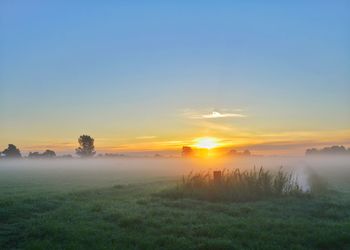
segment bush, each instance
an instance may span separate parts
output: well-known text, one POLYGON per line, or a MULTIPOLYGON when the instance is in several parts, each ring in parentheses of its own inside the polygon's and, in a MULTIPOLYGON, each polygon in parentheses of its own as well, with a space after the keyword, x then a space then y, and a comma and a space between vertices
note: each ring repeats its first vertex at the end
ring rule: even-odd
POLYGON ((281 167, 275 174, 262 168, 262 167, 258 170, 254 168, 248 171, 242 171, 238 168, 233 170, 224 170, 219 172, 218 176, 213 176, 209 171, 196 173, 191 172, 189 175, 183 177, 181 182, 173 189, 162 191, 161 196, 172 198, 192 198, 213 201, 252 201, 267 198, 306 194, 297 183, 297 180, 292 172, 288 173, 284 172, 281 167))

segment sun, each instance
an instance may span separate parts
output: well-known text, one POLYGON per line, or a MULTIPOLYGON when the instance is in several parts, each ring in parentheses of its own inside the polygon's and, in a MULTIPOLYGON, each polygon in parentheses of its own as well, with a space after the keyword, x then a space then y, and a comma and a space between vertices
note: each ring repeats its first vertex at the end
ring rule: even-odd
POLYGON ((198 148, 209 149, 207 150, 212 149, 218 146, 219 144, 217 139, 215 138, 210 137, 206 137, 204 138, 200 138, 196 139, 196 142, 194 146, 198 148))

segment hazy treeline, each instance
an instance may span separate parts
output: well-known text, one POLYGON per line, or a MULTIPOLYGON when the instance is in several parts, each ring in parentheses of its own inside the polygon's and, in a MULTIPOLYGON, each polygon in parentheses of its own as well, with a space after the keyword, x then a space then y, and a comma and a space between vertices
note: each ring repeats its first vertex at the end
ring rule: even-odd
MULTIPOLYGON (((187 146, 183 146, 182 149, 182 157, 188 158, 197 157, 197 156, 200 157, 207 156, 209 153, 209 149, 204 148, 196 149, 191 148, 193 147, 187 146)), ((250 150, 238 151, 234 149, 231 149, 230 151, 221 155, 221 156, 225 157, 226 156, 243 156, 245 157, 252 156, 250 150)))
MULTIPOLYGON (((82 158, 87 158, 94 157, 96 154, 94 143, 94 138, 88 135, 81 135, 78 139, 79 147, 75 149, 75 153, 82 158)), ((320 155, 350 155, 350 148, 347 149, 343 146, 333 146, 320 149, 312 148, 306 150, 305 155, 309 156, 320 155)), ((193 148, 189 146, 183 146, 181 153, 182 157, 186 158, 207 157, 209 154, 209 149, 203 148, 193 148)), ((42 159, 63 158, 68 159, 74 157, 70 154, 67 154, 59 156, 56 155, 55 151, 48 149, 41 153, 39 152, 29 152, 27 158, 32 159, 42 159)), ((7 148, 0 152, 0 158, 22 158, 22 155, 19 148, 18 148, 13 144, 9 144, 7 148)), ((232 149, 226 153, 219 155, 225 157, 248 157, 254 155, 247 149, 242 151, 238 151, 234 149, 232 149)), ((99 153, 96 157, 102 158, 126 157, 126 154, 114 153, 107 153, 103 154, 99 153)), ((159 153, 154 156, 155 158, 162 157, 159 153)))
MULTIPOLYGON (((93 157, 96 153, 94 145, 94 140, 91 136, 87 135, 81 135, 78 139, 79 147, 75 149, 77 155, 83 158, 93 157)), ((72 158, 74 157, 70 154, 59 156, 56 155, 55 151, 48 149, 43 152, 44 153, 36 152, 29 152, 29 153, 27 157, 31 159, 38 159, 42 158, 46 159, 55 158, 72 158)), ((0 153, 0 158, 22 158, 22 155, 19 149, 13 144, 9 144, 7 148, 1 152, 0 153)))
POLYGON ((307 156, 318 155, 350 155, 350 148, 347 149, 343 146, 332 146, 330 147, 325 147, 321 149, 311 148, 312 149, 307 149, 305 153, 307 156))

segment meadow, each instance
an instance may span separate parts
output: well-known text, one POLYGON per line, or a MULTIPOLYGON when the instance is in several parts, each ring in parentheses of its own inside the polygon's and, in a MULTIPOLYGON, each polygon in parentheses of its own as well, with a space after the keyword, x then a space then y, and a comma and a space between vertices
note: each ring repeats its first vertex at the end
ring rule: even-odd
POLYGON ((64 161, 0 161, 0 249, 350 249, 350 166, 348 158, 338 163, 322 160, 311 166, 328 182, 328 189, 311 195, 290 195, 283 197, 268 196, 261 199, 245 201, 216 200, 200 199, 186 195, 181 197, 164 196, 164 192, 175 189, 182 180, 183 175, 187 176, 191 172, 211 171, 215 168, 227 169, 232 167, 249 170, 260 162, 267 170, 279 169, 280 165, 289 170, 305 164, 310 165, 302 159, 261 159, 195 162, 190 160, 176 159, 132 159, 100 161, 95 160, 89 161, 70 160, 64 161))

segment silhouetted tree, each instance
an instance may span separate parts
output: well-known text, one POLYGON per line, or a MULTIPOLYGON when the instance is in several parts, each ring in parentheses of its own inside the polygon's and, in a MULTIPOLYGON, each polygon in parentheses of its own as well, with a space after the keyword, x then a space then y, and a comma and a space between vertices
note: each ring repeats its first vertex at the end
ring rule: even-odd
POLYGON ((42 157, 40 156, 42 155, 38 152, 29 152, 28 157, 29 158, 34 159, 42 157))
POLYGON ((111 157, 109 158, 116 157, 125 157, 126 155, 125 154, 113 153, 105 153, 105 155, 101 157, 111 157))
POLYGON ((9 144, 7 149, 6 149, 1 153, 7 158, 20 158, 21 156, 20 150, 14 145, 13 144, 9 144))
POLYGON ((92 157, 96 153, 94 149, 94 139, 91 137, 87 135, 81 135, 78 140, 80 147, 76 149, 76 154, 77 154, 81 157, 92 157))
POLYGON ((233 149, 231 150, 230 150, 228 154, 234 156, 238 155, 238 154, 237 150, 233 149))
POLYGON ((245 151, 241 154, 244 156, 251 156, 251 152, 248 150, 243 150, 245 151))
POLYGON ((42 157, 47 158, 52 158, 56 157, 56 153, 54 151, 50 150, 46 150, 46 151, 42 153, 42 157))
POLYGON ((307 155, 315 155, 319 153, 319 152, 320 151, 315 148, 310 148, 312 149, 307 149, 305 153, 307 155))
POLYGON ((58 156, 58 158, 65 159, 71 159, 74 157, 70 154, 66 154, 64 155, 58 156))
POLYGON ((28 156, 28 158, 34 159, 41 158, 52 158, 56 157, 56 153, 54 151, 50 150, 47 150, 42 153, 36 152, 30 152, 28 156))
POLYGON ((242 156, 246 157, 251 156, 251 152, 249 150, 245 150, 242 152, 243 151, 238 151, 234 149, 233 149, 229 151, 228 154, 229 156, 233 156, 242 157, 242 156))
POLYGON ((183 146, 182 151, 182 157, 193 157, 194 153, 192 148, 188 146, 183 146))

